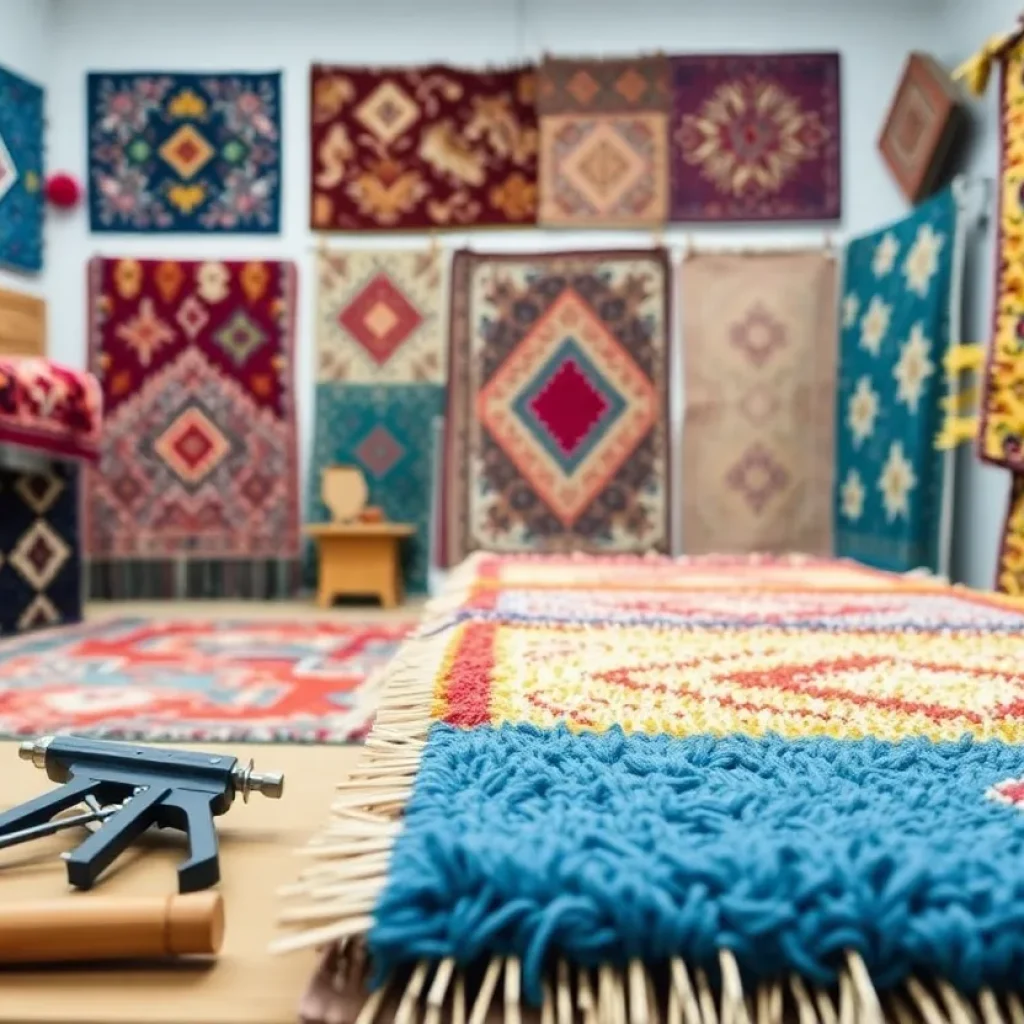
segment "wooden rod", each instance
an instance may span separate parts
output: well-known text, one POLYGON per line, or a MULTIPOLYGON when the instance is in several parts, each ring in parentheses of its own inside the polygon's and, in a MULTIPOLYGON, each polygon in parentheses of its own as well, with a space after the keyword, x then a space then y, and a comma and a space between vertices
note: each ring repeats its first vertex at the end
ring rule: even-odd
POLYGON ((137 898, 98 897, 71 895, 62 900, 0 904, 0 964, 63 962, 160 958, 218 953, 224 936, 223 899, 217 891, 165 897, 137 898))

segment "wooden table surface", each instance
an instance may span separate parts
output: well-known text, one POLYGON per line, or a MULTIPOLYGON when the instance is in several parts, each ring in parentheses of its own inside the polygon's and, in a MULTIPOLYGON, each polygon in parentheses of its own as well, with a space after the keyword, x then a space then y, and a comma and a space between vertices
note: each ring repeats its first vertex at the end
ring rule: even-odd
MULTIPOLYGON (((286 775, 284 799, 273 801, 254 794, 247 805, 238 800, 227 814, 216 819, 220 840, 222 883, 226 914, 226 936, 220 957, 210 966, 171 965, 25 968, 0 967, 0 1022, 27 1024, 173 1024, 295 1024, 297 1002, 314 969, 315 953, 272 956, 266 949, 277 933, 274 922, 280 904, 276 888, 294 881, 304 862, 294 854, 326 821, 334 787, 355 764, 360 748, 201 744, 188 748, 254 758, 256 771, 281 771, 286 775)), ((85 894, 69 889, 60 852, 81 842, 86 833, 69 830, 60 835, 0 851, 0 904, 35 900, 102 898, 103 894, 152 895, 176 892, 175 866, 184 853, 179 834, 155 833, 142 850, 124 855, 95 889, 85 894)), ((0 810, 9 808, 52 787, 44 772, 17 758, 17 743, 0 741, 0 810)))
POLYGON ((317 523, 304 526, 304 531, 308 536, 326 538, 340 537, 344 538, 371 537, 392 537, 403 538, 412 536, 417 528, 411 524, 389 522, 369 523, 356 523, 317 523))

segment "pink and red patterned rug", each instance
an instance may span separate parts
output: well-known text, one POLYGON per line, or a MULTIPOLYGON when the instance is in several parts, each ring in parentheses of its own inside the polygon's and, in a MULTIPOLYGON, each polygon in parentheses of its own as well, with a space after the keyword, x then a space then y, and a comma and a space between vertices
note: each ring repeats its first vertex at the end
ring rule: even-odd
POLYGON ((376 709, 376 678, 411 627, 402 623, 341 623, 321 621, 237 620, 212 621, 123 618, 47 632, 0 643, 0 736, 21 737, 61 731, 143 741, 303 742, 332 744, 361 741, 376 709))

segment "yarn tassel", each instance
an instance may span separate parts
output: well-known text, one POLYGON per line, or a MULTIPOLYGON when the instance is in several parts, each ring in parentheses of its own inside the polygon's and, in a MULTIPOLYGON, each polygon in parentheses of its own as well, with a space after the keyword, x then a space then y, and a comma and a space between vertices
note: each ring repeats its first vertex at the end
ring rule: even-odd
POLYGON ((957 67, 951 76, 953 80, 961 82, 974 97, 984 96, 990 77, 992 65, 1000 59, 1005 50, 1020 37, 1020 29, 1010 33, 991 36, 977 53, 957 67))

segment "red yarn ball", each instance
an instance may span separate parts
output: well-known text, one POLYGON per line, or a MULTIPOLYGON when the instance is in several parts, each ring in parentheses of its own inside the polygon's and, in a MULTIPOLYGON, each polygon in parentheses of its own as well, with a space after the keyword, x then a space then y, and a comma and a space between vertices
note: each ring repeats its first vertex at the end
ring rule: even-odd
POLYGON ((82 192, 78 183, 70 174, 58 173, 49 177, 46 184, 46 195, 49 202, 56 207, 63 209, 70 209, 76 206, 81 198, 82 192))

